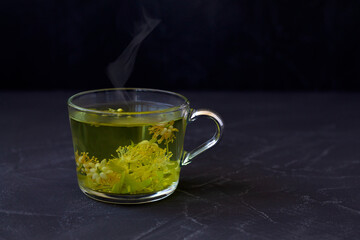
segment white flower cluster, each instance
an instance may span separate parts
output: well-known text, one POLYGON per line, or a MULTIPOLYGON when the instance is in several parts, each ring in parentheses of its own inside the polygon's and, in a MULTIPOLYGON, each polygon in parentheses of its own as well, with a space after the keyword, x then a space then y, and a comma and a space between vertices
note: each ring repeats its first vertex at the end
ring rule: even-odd
POLYGON ((165 136, 163 135, 167 136, 170 136, 173 131, 176 131, 172 129, 174 129, 172 125, 170 125, 167 129, 166 127, 161 130, 160 135, 165 136))
POLYGON ((91 163, 85 163, 84 166, 87 176, 91 177, 92 179, 96 181, 96 183, 100 183, 102 179, 103 180, 107 180, 109 174, 113 173, 114 172, 107 167, 106 166, 106 161, 105 159, 100 162, 102 163, 95 163, 97 164, 91 163))

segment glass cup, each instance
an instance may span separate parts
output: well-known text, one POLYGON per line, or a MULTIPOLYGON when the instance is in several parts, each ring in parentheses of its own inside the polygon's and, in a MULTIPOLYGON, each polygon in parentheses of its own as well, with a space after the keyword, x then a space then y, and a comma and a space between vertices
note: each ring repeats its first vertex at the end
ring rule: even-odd
POLYGON ((190 108, 189 101, 182 95, 168 91, 148 89, 123 88, 125 89, 106 89, 81 92, 69 98, 68 106, 76 163, 76 169, 79 186, 85 195, 96 200, 112 203, 127 204, 143 203, 155 201, 165 198, 174 192, 178 184, 181 167, 190 163, 194 157, 213 146, 218 142, 222 134, 224 125, 219 115, 209 110, 195 110, 190 108), (207 116, 216 123, 216 131, 212 138, 195 149, 189 152, 184 151, 183 147, 186 125, 200 116, 207 116))

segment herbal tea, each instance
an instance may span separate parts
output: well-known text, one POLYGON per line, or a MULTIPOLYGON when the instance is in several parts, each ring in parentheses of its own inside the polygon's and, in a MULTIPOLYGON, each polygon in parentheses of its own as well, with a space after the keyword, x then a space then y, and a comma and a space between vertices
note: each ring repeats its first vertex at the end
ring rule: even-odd
POLYGON ((187 98, 177 93, 162 90, 138 88, 117 88, 113 89, 103 89, 87 91, 75 94, 68 99, 68 107, 73 139, 76 163, 76 169, 80 188, 85 195, 96 200, 110 203, 125 204, 136 204, 152 202, 163 199, 174 192, 179 181, 180 167, 187 165, 200 154, 215 145, 221 137, 224 125, 219 115, 207 109, 192 109, 187 98), (214 121, 216 127, 214 136, 191 151, 183 151, 185 130, 187 125, 202 116, 209 118, 214 121))
MULTIPOLYGON (((138 109, 151 111, 145 103, 133 105, 129 103, 124 106, 97 106, 90 109, 103 110, 104 114, 92 113, 76 111, 70 114, 70 120, 73 137, 78 180, 81 188, 104 193, 129 195, 130 194, 143 194, 154 193, 168 188, 173 185, 177 185, 180 169, 180 160, 183 153, 183 145, 186 121, 179 114, 171 113, 151 115, 144 117, 133 112, 138 109)), ((157 106, 159 110, 162 106, 157 106)))

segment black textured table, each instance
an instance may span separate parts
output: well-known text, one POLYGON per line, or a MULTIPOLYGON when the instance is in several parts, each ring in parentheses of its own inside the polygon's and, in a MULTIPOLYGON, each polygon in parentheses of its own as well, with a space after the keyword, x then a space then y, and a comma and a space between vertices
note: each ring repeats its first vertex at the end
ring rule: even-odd
MULTIPOLYGON (((207 107, 221 114, 225 122, 225 132, 221 143, 198 157, 189 165, 182 169, 180 183, 175 193, 166 199, 150 204, 128 206, 107 204, 89 199, 79 190, 76 179, 71 136, 67 114, 66 101, 72 92, 2 92, 0 94, 1 129, 0 140, 0 239, 360 239, 360 94, 330 93, 253 93, 231 92, 183 92, 190 100, 194 108, 207 107)), ((189 126, 186 139, 186 148, 191 149, 209 136, 213 130, 210 120, 204 119, 189 126)))

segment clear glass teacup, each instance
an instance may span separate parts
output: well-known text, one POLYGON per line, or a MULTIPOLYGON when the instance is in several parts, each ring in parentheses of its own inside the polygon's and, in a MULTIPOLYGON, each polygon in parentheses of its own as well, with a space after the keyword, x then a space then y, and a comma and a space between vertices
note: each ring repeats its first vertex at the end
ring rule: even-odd
POLYGON ((168 91, 149 89, 123 88, 105 89, 82 92, 70 97, 68 101, 68 107, 75 155, 77 176, 80 189, 89 197, 104 202, 124 204, 144 203, 163 199, 174 192, 178 184, 181 167, 190 163, 192 159, 202 152, 215 145, 219 140, 223 131, 223 123, 219 115, 209 110, 195 110, 190 108, 189 101, 182 95, 168 91), (199 116, 207 116, 216 122, 216 131, 213 137, 194 150, 187 152, 183 150, 185 132, 187 124, 195 120, 199 116))

